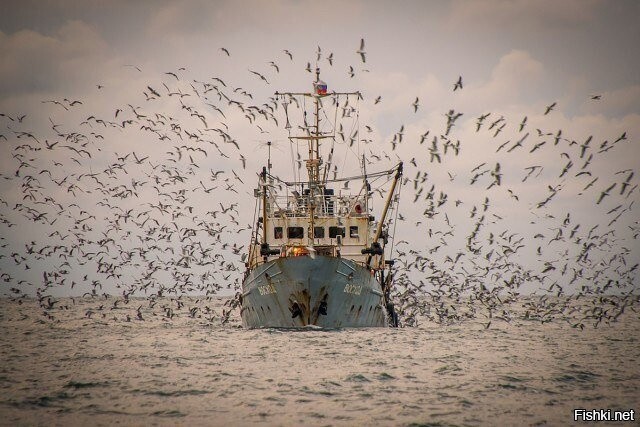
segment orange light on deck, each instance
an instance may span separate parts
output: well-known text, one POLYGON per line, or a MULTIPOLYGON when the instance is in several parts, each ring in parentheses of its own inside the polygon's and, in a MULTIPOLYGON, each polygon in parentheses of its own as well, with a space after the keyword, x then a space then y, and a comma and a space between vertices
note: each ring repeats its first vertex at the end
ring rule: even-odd
POLYGON ((309 251, 304 247, 297 246, 292 248, 291 253, 292 256, 302 256, 309 255, 309 251))

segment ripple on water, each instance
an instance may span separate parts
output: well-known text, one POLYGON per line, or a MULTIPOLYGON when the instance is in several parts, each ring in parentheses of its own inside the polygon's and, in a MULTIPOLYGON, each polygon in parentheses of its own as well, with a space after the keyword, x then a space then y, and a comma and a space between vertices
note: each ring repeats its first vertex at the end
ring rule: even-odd
POLYGON ((395 377, 385 372, 383 372, 377 375, 377 379, 383 381, 392 380, 396 379, 395 377))
POLYGON ((69 381, 64 387, 66 388, 81 389, 85 388, 102 387, 109 387, 111 384, 108 382, 87 382, 73 381, 69 381))
POLYGON ((440 374, 440 375, 449 373, 458 372, 462 370, 457 364, 448 364, 435 369, 433 373, 440 374))
POLYGON ((352 382, 360 382, 358 383, 365 382, 370 382, 370 380, 368 378, 361 374, 352 374, 346 377, 345 381, 352 382))
POLYGON ((431 422, 419 423, 414 422, 414 423, 407 424, 407 427, 451 427, 456 425, 454 424, 445 423, 437 422, 431 422))
POLYGON ((570 372, 559 376, 555 378, 556 381, 564 383, 575 383, 573 382, 582 383, 591 383, 595 382, 600 375, 587 371, 570 371, 570 372))
POLYGON ((202 395, 211 393, 210 391, 193 389, 187 390, 175 390, 171 391, 161 390, 155 390, 145 391, 141 393, 146 395, 166 397, 172 397, 193 396, 202 395))
POLYGON ((156 416, 163 417, 167 417, 171 418, 176 417, 185 417, 187 414, 181 412, 177 410, 167 410, 165 411, 158 411, 151 413, 151 415, 156 416))
POLYGON ((35 397, 30 397, 23 400, 19 402, 15 401, 11 402, 13 406, 21 408, 32 407, 38 407, 59 408, 63 407, 63 402, 72 399, 76 396, 63 391, 55 394, 35 397))

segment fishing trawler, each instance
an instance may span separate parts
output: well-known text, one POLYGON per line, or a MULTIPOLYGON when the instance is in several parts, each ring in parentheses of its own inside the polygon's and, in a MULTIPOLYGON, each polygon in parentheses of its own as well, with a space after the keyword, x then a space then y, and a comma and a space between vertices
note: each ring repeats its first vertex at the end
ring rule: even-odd
POLYGON ((360 167, 361 175, 329 179, 334 150, 331 143, 326 162, 322 156, 321 141, 336 141, 336 123, 330 123, 327 114, 323 115, 327 130, 320 126, 324 98, 330 98, 337 110, 341 97, 361 97, 358 92, 347 93, 327 92, 327 85, 320 80, 320 72, 317 68, 312 93, 276 93, 277 99, 282 100, 290 142, 308 144, 305 180, 285 181, 271 174, 271 156, 259 175, 258 188, 254 190, 256 201, 256 217, 242 285, 241 301, 241 317, 244 326, 250 328, 272 327, 279 328, 321 327, 326 328, 398 326, 398 319, 390 299, 393 276, 390 272, 393 261, 385 257, 386 247, 390 239, 389 220, 399 201, 399 182, 403 172, 402 161, 390 170, 367 174, 364 155, 360 167), (312 100, 313 124, 307 125, 306 111, 304 117, 303 136, 292 136, 287 107, 295 96, 312 100), (373 213, 371 181, 385 180, 390 186, 385 194, 378 190, 384 203, 380 217, 376 218, 373 213), (347 193, 348 186, 342 184, 353 181, 363 184, 357 193, 347 193))

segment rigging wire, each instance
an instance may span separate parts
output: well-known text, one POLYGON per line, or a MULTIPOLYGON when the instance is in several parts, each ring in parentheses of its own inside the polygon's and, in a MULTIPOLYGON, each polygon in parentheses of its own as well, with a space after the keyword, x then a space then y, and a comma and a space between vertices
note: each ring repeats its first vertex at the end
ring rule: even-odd
POLYGON ((337 103, 338 97, 337 95, 333 95, 334 104, 336 104, 336 107, 333 121, 327 116, 326 109, 322 108, 321 110, 325 118, 327 123, 331 125, 331 145, 327 159, 328 159, 324 169, 323 178, 322 182, 326 182, 326 178, 331 168, 334 149, 335 143, 336 130, 337 118, 337 103))
MULTIPOLYGON (((360 159, 360 143, 359 138, 360 134, 359 129, 360 122, 359 111, 359 97, 356 97, 356 106, 351 108, 356 112, 356 117, 352 124, 349 134, 353 136, 355 130, 357 131, 356 136, 357 134, 358 139, 356 142, 358 143, 357 148, 357 153, 353 153, 358 157, 356 158, 360 159)), ((351 144, 350 147, 351 149, 351 144)))
MULTIPOLYGON (((291 160, 291 164, 294 178, 297 180, 296 167, 295 161, 294 150, 293 144, 291 139, 290 140, 290 144, 289 144, 291 160)), ((290 129, 289 132, 289 138, 291 138, 291 134, 290 129)))
MULTIPOLYGON (((271 174, 267 174, 268 176, 281 183, 288 186, 291 186, 303 184, 307 184, 309 181, 295 181, 291 182, 289 181, 285 181, 276 176, 271 174)), ((389 175, 395 171, 396 167, 385 171, 370 173, 366 174, 368 178, 374 178, 389 175)), ((356 175, 358 176, 345 177, 328 180, 326 182, 340 182, 357 180, 362 179, 363 175, 356 175)))
POLYGON ((335 105, 336 107, 334 111, 334 122, 333 128, 334 126, 334 132, 332 140, 331 145, 330 155, 328 165, 329 173, 331 168, 333 164, 333 159, 334 149, 336 141, 335 135, 337 124, 338 102, 338 98, 336 95, 335 102, 336 100, 335 105))
MULTIPOLYGON (((251 243, 257 243, 258 241, 257 235, 258 231, 257 223, 256 221, 257 213, 259 209, 259 202, 260 198, 256 197, 255 203, 253 220, 252 225, 252 230, 251 243)), ((255 245, 251 244, 249 248, 249 254, 248 252, 247 262, 251 262, 253 259, 253 252, 255 249, 255 245)))

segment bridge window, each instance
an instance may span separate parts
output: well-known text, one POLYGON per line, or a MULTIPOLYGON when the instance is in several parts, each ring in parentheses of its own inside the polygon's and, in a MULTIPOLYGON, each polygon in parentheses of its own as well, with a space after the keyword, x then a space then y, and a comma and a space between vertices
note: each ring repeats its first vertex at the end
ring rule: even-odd
POLYGON ((325 236, 325 228, 321 226, 315 226, 314 229, 314 238, 324 238, 325 236))
POLYGON ((332 226, 330 227, 329 228, 329 237, 331 238, 335 238, 338 236, 345 237, 345 227, 342 227, 332 226))
POLYGON ((350 238, 359 238, 358 230, 358 226, 350 226, 350 238))
POLYGON ((287 234, 288 238, 293 239, 302 239, 304 236, 304 231, 303 227, 288 227, 287 234))
POLYGON ((274 227, 274 238, 277 239, 282 239, 283 237, 283 228, 281 227, 274 227))

